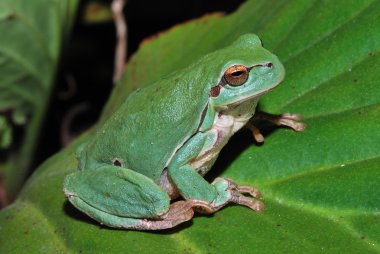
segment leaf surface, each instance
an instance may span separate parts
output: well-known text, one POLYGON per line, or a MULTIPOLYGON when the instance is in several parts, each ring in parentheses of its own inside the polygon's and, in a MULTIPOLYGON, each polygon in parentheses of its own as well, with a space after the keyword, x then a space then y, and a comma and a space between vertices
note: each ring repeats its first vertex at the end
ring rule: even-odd
POLYGON ((138 232, 103 228, 77 211, 65 201, 61 188, 64 176, 77 168, 74 156, 75 147, 84 140, 79 140, 70 147, 45 162, 29 181, 17 203, 1 212, 0 221, 0 242, 0 250, 23 250, 26 246, 37 252, 43 249, 36 240, 46 237, 51 239, 43 248, 76 253, 132 252, 139 253, 232 253, 244 253, 380 253, 380 132, 380 88, 379 84, 380 46, 380 1, 345 1, 343 5, 335 1, 277 1, 251 0, 242 5, 240 9, 228 16, 211 15, 178 26, 144 43, 128 64, 124 77, 115 89, 103 113, 100 123, 107 119, 134 88, 145 85, 174 70, 185 66, 201 55, 229 44, 242 34, 252 31, 261 37, 266 47, 280 57, 288 71, 284 83, 263 98, 260 105, 261 109, 273 113, 290 112, 303 114, 308 127, 302 134, 281 128, 267 132, 264 146, 254 145, 248 132, 243 132, 234 137, 221 154, 212 174, 229 177, 241 184, 255 185, 262 191, 266 208, 263 213, 255 213, 244 207, 230 206, 211 216, 197 216, 191 222, 172 230, 156 232, 138 232))

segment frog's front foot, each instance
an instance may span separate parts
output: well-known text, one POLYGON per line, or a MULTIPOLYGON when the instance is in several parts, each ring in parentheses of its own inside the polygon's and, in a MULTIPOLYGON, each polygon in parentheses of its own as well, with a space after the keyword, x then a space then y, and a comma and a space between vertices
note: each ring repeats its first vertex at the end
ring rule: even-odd
POLYGON ((291 128, 295 131, 300 132, 300 131, 304 131, 306 127, 306 123, 299 122, 302 118, 299 114, 295 114, 285 113, 277 115, 261 112, 259 112, 258 117, 262 119, 270 122, 278 126, 286 126, 291 128))
POLYGON ((263 112, 259 112, 255 114, 255 115, 250 121, 247 125, 247 127, 251 130, 255 140, 260 143, 264 142, 264 137, 256 126, 259 122, 261 122, 265 121, 270 122, 278 126, 286 126, 291 128, 295 131, 299 132, 304 131, 307 126, 305 123, 299 122, 302 118, 300 115, 296 114, 285 113, 277 115, 275 114, 271 114, 263 112))
POLYGON ((261 195, 257 188, 250 186, 241 185, 237 185, 233 180, 227 178, 223 178, 217 177, 212 184, 217 188, 218 196, 216 200, 212 204, 214 211, 218 210, 224 206, 229 203, 233 203, 241 205, 246 206, 255 211, 259 212, 264 210, 264 203, 256 199, 261 198, 261 195))
POLYGON ((251 186, 239 185, 235 184, 231 179, 225 178, 224 180, 228 181, 229 183, 229 188, 231 191, 233 199, 231 201, 234 203, 243 205, 248 207, 255 211, 263 211, 264 209, 264 203, 260 201, 256 200, 256 199, 261 197, 261 194, 257 188, 251 186), (245 196, 244 194, 248 195, 249 196, 245 196))

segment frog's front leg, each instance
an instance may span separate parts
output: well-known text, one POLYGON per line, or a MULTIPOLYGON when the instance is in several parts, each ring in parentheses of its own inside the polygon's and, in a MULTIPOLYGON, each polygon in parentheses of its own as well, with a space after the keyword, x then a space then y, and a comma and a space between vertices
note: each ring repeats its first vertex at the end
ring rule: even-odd
POLYGON ((176 202, 170 205, 170 199, 166 192, 165 192, 149 178, 132 170, 125 168, 111 165, 107 165, 96 169, 79 171, 66 176, 64 183, 64 191, 70 202, 77 208, 102 224, 112 227, 120 228, 144 230, 154 230, 170 228, 175 226, 192 218, 194 213, 193 208, 196 204, 197 208, 203 206, 202 202, 189 200, 176 202))
POLYGON ((200 205, 193 203, 193 206, 199 211, 205 213, 212 213, 220 209, 228 203, 234 203, 246 206, 256 211, 263 211, 263 203, 255 199, 261 196, 256 188, 248 186, 240 186, 236 184, 231 180, 226 178, 216 178, 214 182, 210 184, 202 177, 192 165, 196 164, 193 160, 200 160, 209 154, 213 155, 213 148, 215 148, 215 140, 218 134, 212 131, 204 133, 198 133, 193 137, 181 148, 173 159, 168 168, 169 175, 182 197, 188 200, 199 201, 200 205), (242 194, 248 194, 247 196, 242 194))
POLYGON ((265 112, 259 111, 254 116, 247 124, 246 126, 251 130, 254 138, 257 142, 262 143, 264 140, 264 138, 260 131, 256 126, 257 125, 261 122, 265 121, 270 122, 278 126, 286 126, 291 128, 295 131, 299 132, 304 131, 306 127, 307 127, 305 123, 299 122, 301 120, 301 116, 297 114, 294 114, 286 113, 275 115, 277 114, 270 114, 265 112))

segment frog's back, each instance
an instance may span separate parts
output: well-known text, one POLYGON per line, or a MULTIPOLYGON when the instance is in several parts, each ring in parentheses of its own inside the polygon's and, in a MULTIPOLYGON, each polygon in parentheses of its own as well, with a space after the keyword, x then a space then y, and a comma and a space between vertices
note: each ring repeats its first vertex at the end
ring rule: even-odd
POLYGON ((141 173, 158 182, 161 174, 173 154, 182 144, 196 132, 201 120, 203 111, 207 105, 210 89, 218 83, 226 67, 237 63, 247 65, 265 62, 269 53, 262 49, 260 39, 251 33, 242 36, 230 46, 204 56, 192 65, 132 94, 119 109, 104 125, 90 141, 80 154, 80 169, 94 169, 103 164, 109 164, 120 165, 141 173))
POLYGON ((203 76, 187 72, 178 72, 172 76, 133 93, 120 108, 104 125, 88 143, 81 153, 81 168, 93 168, 103 164, 121 164, 125 167, 141 173, 158 182, 161 174, 168 161, 173 154, 189 137, 195 133, 201 119, 202 112, 207 104, 209 86, 203 76), (204 84, 200 88, 193 85, 200 82, 204 84))

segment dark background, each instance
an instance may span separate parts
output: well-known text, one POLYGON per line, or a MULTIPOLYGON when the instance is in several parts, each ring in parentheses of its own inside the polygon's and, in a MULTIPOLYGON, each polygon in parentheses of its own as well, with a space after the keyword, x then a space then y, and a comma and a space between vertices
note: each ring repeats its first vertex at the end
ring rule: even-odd
MULTIPOLYGON (((52 94, 51 100, 41 137, 41 141, 34 164, 34 168, 63 147, 62 137, 66 133, 74 137, 95 123, 112 89, 112 82, 115 40, 115 30, 114 23, 110 22, 87 24, 83 21, 85 7, 90 1, 81 1, 77 14, 77 17, 72 30, 72 34, 62 50, 61 61, 57 72, 55 88, 52 94)), ((216 12, 222 12, 227 14, 235 10, 244 0, 221 0, 163 1, 129 0, 124 10, 128 27, 128 59, 137 49, 139 44, 143 39, 169 28, 176 24, 200 17, 206 14, 216 12)), ((112 1, 97 1, 109 5, 112 1)))

